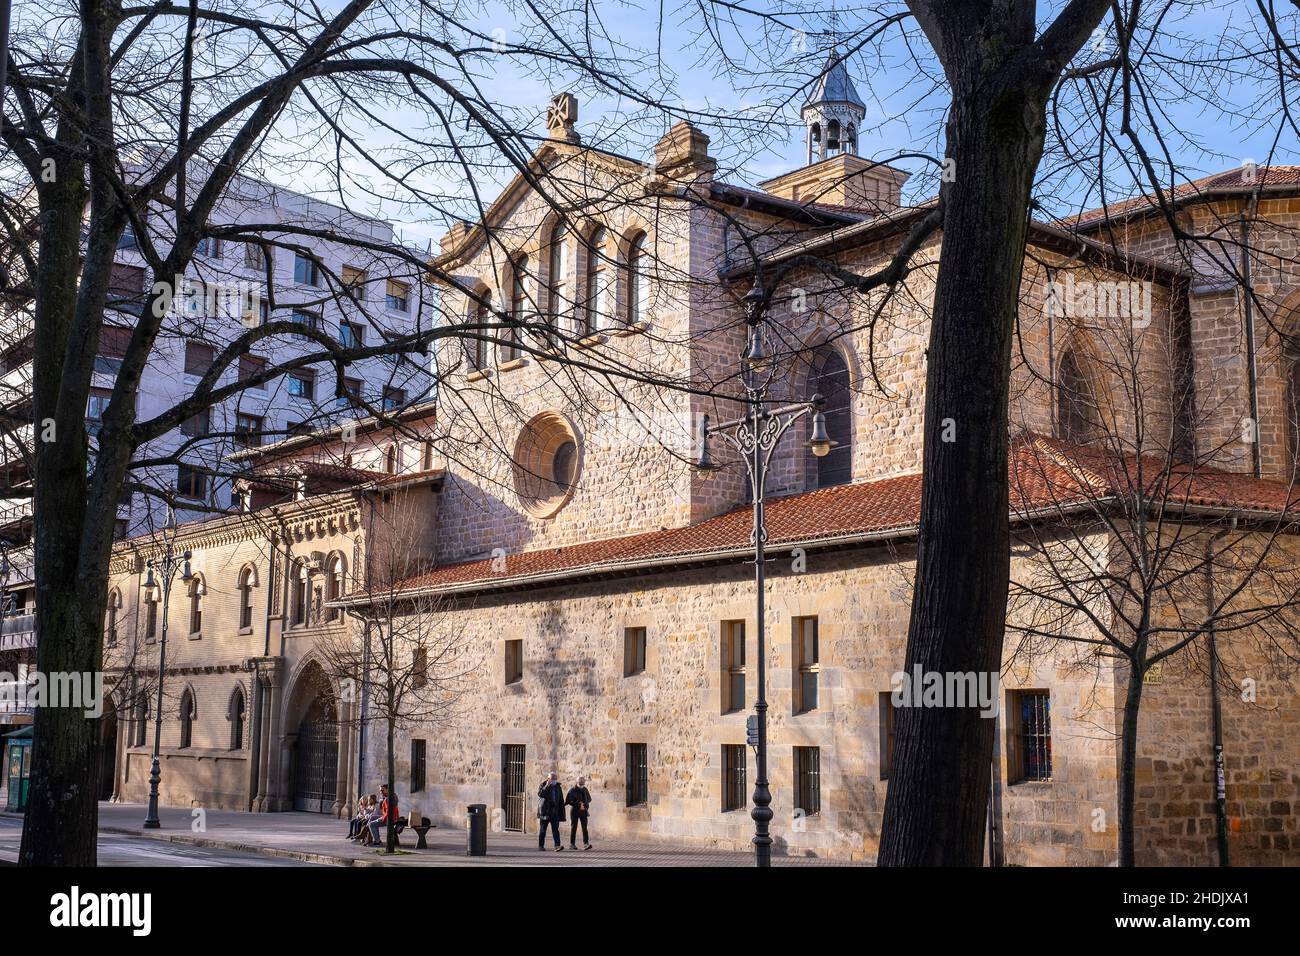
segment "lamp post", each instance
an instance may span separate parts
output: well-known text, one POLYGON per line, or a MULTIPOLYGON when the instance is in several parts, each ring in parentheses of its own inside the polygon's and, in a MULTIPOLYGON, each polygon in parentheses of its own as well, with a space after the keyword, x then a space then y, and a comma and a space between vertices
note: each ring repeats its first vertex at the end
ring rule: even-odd
POLYGON ((151 558, 147 563, 147 576, 144 586, 151 596, 161 588, 162 612, 154 740, 150 778, 150 793, 146 819, 143 825, 146 829, 160 829, 158 811, 160 772, 160 748, 163 702, 163 690, 167 642, 169 598, 173 580, 179 570, 183 583, 193 579, 190 564, 192 553, 186 549, 178 558, 174 551, 176 528, 174 510, 169 506, 164 530, 165 547, 161 562, 157 563, 151 558), (155 571, 162 580, 159 584, 155 571))
POLYGON ((771 795, 767 778, 766 631, 765 626, 765 484, 774 451, 787 431, 803 416, 812 415, 812 427, 806 446, 818 457, 825 457, 836 443, 828 437, 822 395, 816 395, 809 401, 782 405, 771 409, 765 394, 776 371, 765 340, 763 327, 764 295, 757 281, 744 298, 748 341, 741 359, 741 378, 745 393, 746 415, 710 426, 708 415, 702 416, 700 431, 700 455, 694 467, 707 474, 722 467, 710 455, 708 439, 717 435, 735 450, 744 462, 753 494, 753 537, 755 568, 757 645, 758 662, 755 716, 757 725, 756 774, 751 815, 755 823, 755 863, 759 868, 770 867, 772 838, 769 833, 771 795))

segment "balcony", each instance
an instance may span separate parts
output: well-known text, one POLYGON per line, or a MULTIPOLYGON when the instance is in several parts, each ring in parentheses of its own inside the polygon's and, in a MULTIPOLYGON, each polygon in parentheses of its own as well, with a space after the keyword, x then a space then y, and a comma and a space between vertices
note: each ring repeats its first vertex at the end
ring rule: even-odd
POLYGON ((0 623, 0 652, 29 648, 33 648, 36 644, 35 623, 35 614, 15 614, 4 618, 0 623))

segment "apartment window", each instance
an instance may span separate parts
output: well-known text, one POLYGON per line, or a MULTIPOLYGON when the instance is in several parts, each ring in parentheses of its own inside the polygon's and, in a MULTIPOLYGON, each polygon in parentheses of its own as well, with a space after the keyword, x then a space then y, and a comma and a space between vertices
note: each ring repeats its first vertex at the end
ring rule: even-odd
POLYGON ((311 433, 311 428, 306 422, 296 422, 291 420, 286 421, 285 430, 289 437, 307 435, 311 433))
POLYGON ((796 617, 793 622, 794 632, 793 660, 795 669, 794 704, 795 713, 803 713, 814 710, 818 707, 819 650, 818 617, 796 617))
POLYGON ((190 341, 185 343, 184 370, 185 374, 199 376, 206 374, 213 364, 216 352, 212 346, 202 343, 190 341))
POLYGON ((342 321, 340 325, 339 345, 345 348, 361 348, 364 343, 364 326, 348 321, 342 321))
POLYGON ((211 409, 204 409, 182 422, 180 429, 182 434, 188 437, 202 437, 210 434, 211 416, 211 409))
POLYGON ((120 370, 122 361, 126 354, 132 333, 132 329, 118 326, 102 326, 100 332, 94 366, 94 371, 98 373, 114 375, 120 370))
POLYGON ((383 389, 383 406, 385 410, 391 410, 400 408, 406 404, 406 393, 404 389, 388 386, 383 389))
POLYGON ((732 713, 745 709, 745 621, 736 621, 723 621, 721 627, 721 659, 722 698, 721 707, 722 713, 732 713))
POLYGON ((340 276, 343 287, 350 297, 356 300, 364 297, 364 286, 367 280, 367 275, 365 271, 356 267, 344 265, 341 270, 340 276))
POLYGON ((794 747, 795 800, 795 809, 801 811, 804 816, 809 816, 820 812, 820 749, 816 747, 794 747))
POLYGON ((879 755, 880 779, 886 781, 889 777, 893 758, 895 739, 895 706, 892 692, 880 692, 879 697, 879 755))
POLYGON ((250 268, 265 272, 270 259, 270 248, 254 242, 246 242, 245 247, 245 265, 250 268))
POLYGON ((91 387, 89 395, 87 409, 87 432, 92 435, 97 435, 112 395, 112 389, 98 388, 91 387))
POLYGON ((307 371, 298 371, 290 374, 288 378, 288 392, 290 396, 311 400, 314 396, 314 389, 315 377, 314 373, 307 371))
POLYGON ((1050 693, 1042 690, 1022 690, 1009 692, 1010 714, 1009 783, 1040 781, 1050 781, 1052 776, 1050 709, 1050 693))
POLYGON ((363 384, 360 379, 346 377, 343 381, 343 395, 337 397, 336 406, 341 409, 360 406, 362 402, 362 390, 363 384))
POLYGON ((206 494, 206 475, 201 471, 185 464, 177 465, 177 492, 182 497, 198 500, 202 500, 206 494))
POLYGON ((115 264, 111 267, 108 288, 109 296, 128 299, 138 298, 144 290, 144 284, 146 276, 145 271, 142 267, 120 264, 115 264))
POLYGON ((195 255, 204 258, 220 258, 222 249, 222 245, 221 240, 217 237, 208 236, 200 239, 195 247, 195 255))
POLYGON ((117 248, 123 250, 139 249, 139 243, 134 224, 129 222, 125 226, 119 238, 117 248))
POLYGON ((427 778, 426 749, 426 741, 422 739, 411 739, 411 757, 410 764, 411 768, 410 789, 411 794, 425 790, 427 778))
POLYGON ((124 518, 116 518, 114 521, 114 528, 113 532, 114 540, 124 540, 128 537, 129 527, 128 519, 124 518))
POLYGON ((630 676, 644 672, 645 668, 646 642, 646 627, 630 627, 625 629, 624 636, 624 676, 630 676))
POLYGON ((409 284, 391 279, 387 281, 385 302, 388 310, 405 313, 409 307, 409 284))
POLYGON ((625 745, 626 755, 626 807, 646 805, 648 801, 648 774, 647 743, 629 743, 625 745))
MULTIPOLYGON (((267 365, 267 359, 247 352, 240 355, 238 362, 238 377, 241 382, 249 380, 265 372, 267 365)), ((267 384, 263 381, 251 387, 260 390, 265 390, 267 384)))
POLYGON ((321 286, 321 269, 319 261, 306 252, 296 252, 294 266, 294 281, 299 284, 317 287, 321 286))
POLYGON ((243 447, 257 447, 261 444, 261 440, 264 423, 263 417, 244 413, 237 413, 235 427, 235 441, 243 447))
POLYGON ((290 320, 305 329, 319 330, 321 326, 320 316, 313 312, 299 309, 296 309, 291 312, 290 320))
POLYGON ((722 745, 723 771, 722 811, 726 812, 744 809, 747 805, 746 764, 747 757, 745 745, 722 745))
POLYGON ((507 685, 521 682, 523 674, 523 639, 515 639, 505 641, 505 681, 507 685))

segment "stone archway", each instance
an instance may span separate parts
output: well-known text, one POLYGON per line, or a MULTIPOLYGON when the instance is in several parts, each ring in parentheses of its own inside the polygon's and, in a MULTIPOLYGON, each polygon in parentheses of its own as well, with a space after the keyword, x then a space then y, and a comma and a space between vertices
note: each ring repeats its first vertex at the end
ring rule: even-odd
POLYGON ((295 810, 322 813, 334 813, 337 807, 340 740, 338 701, 331 685, 318 665, 311 663, 299 678, 294 697, 294 713, 300 714, 292 746, 292 805, 295 810))
POLYGON ((104 801, 113 799, 116 787, 116 762, 118 747, 118 724, 116 708, 110 704, 100 719, 98 755, 97 800, 104 801))

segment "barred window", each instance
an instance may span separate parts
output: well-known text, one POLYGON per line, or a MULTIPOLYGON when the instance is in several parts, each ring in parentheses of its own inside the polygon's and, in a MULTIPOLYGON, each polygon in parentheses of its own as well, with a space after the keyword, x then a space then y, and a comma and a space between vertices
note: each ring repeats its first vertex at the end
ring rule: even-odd
POLYGON ((1041 690, 1010 691, 1011 708, 1010 737, 1009 783, 1052 780, 1052 771, 1050 711, 1050 692, 1041 690))
POLYGON ((722 745, 723 769, 723 785, 722 810, 726 812, 744 809, 747 805, 746 766, 747 755, 745 745, 722 745))
POLYGON ((647 743, 629 743, 625 745, 626 751, 626 807, 645 805, 648 801, 648 772, 647 743))
POLYGON ((795 807, 806 817, 820 812, 820 749, 816 747, 794 747, 795 798, 795 807))

